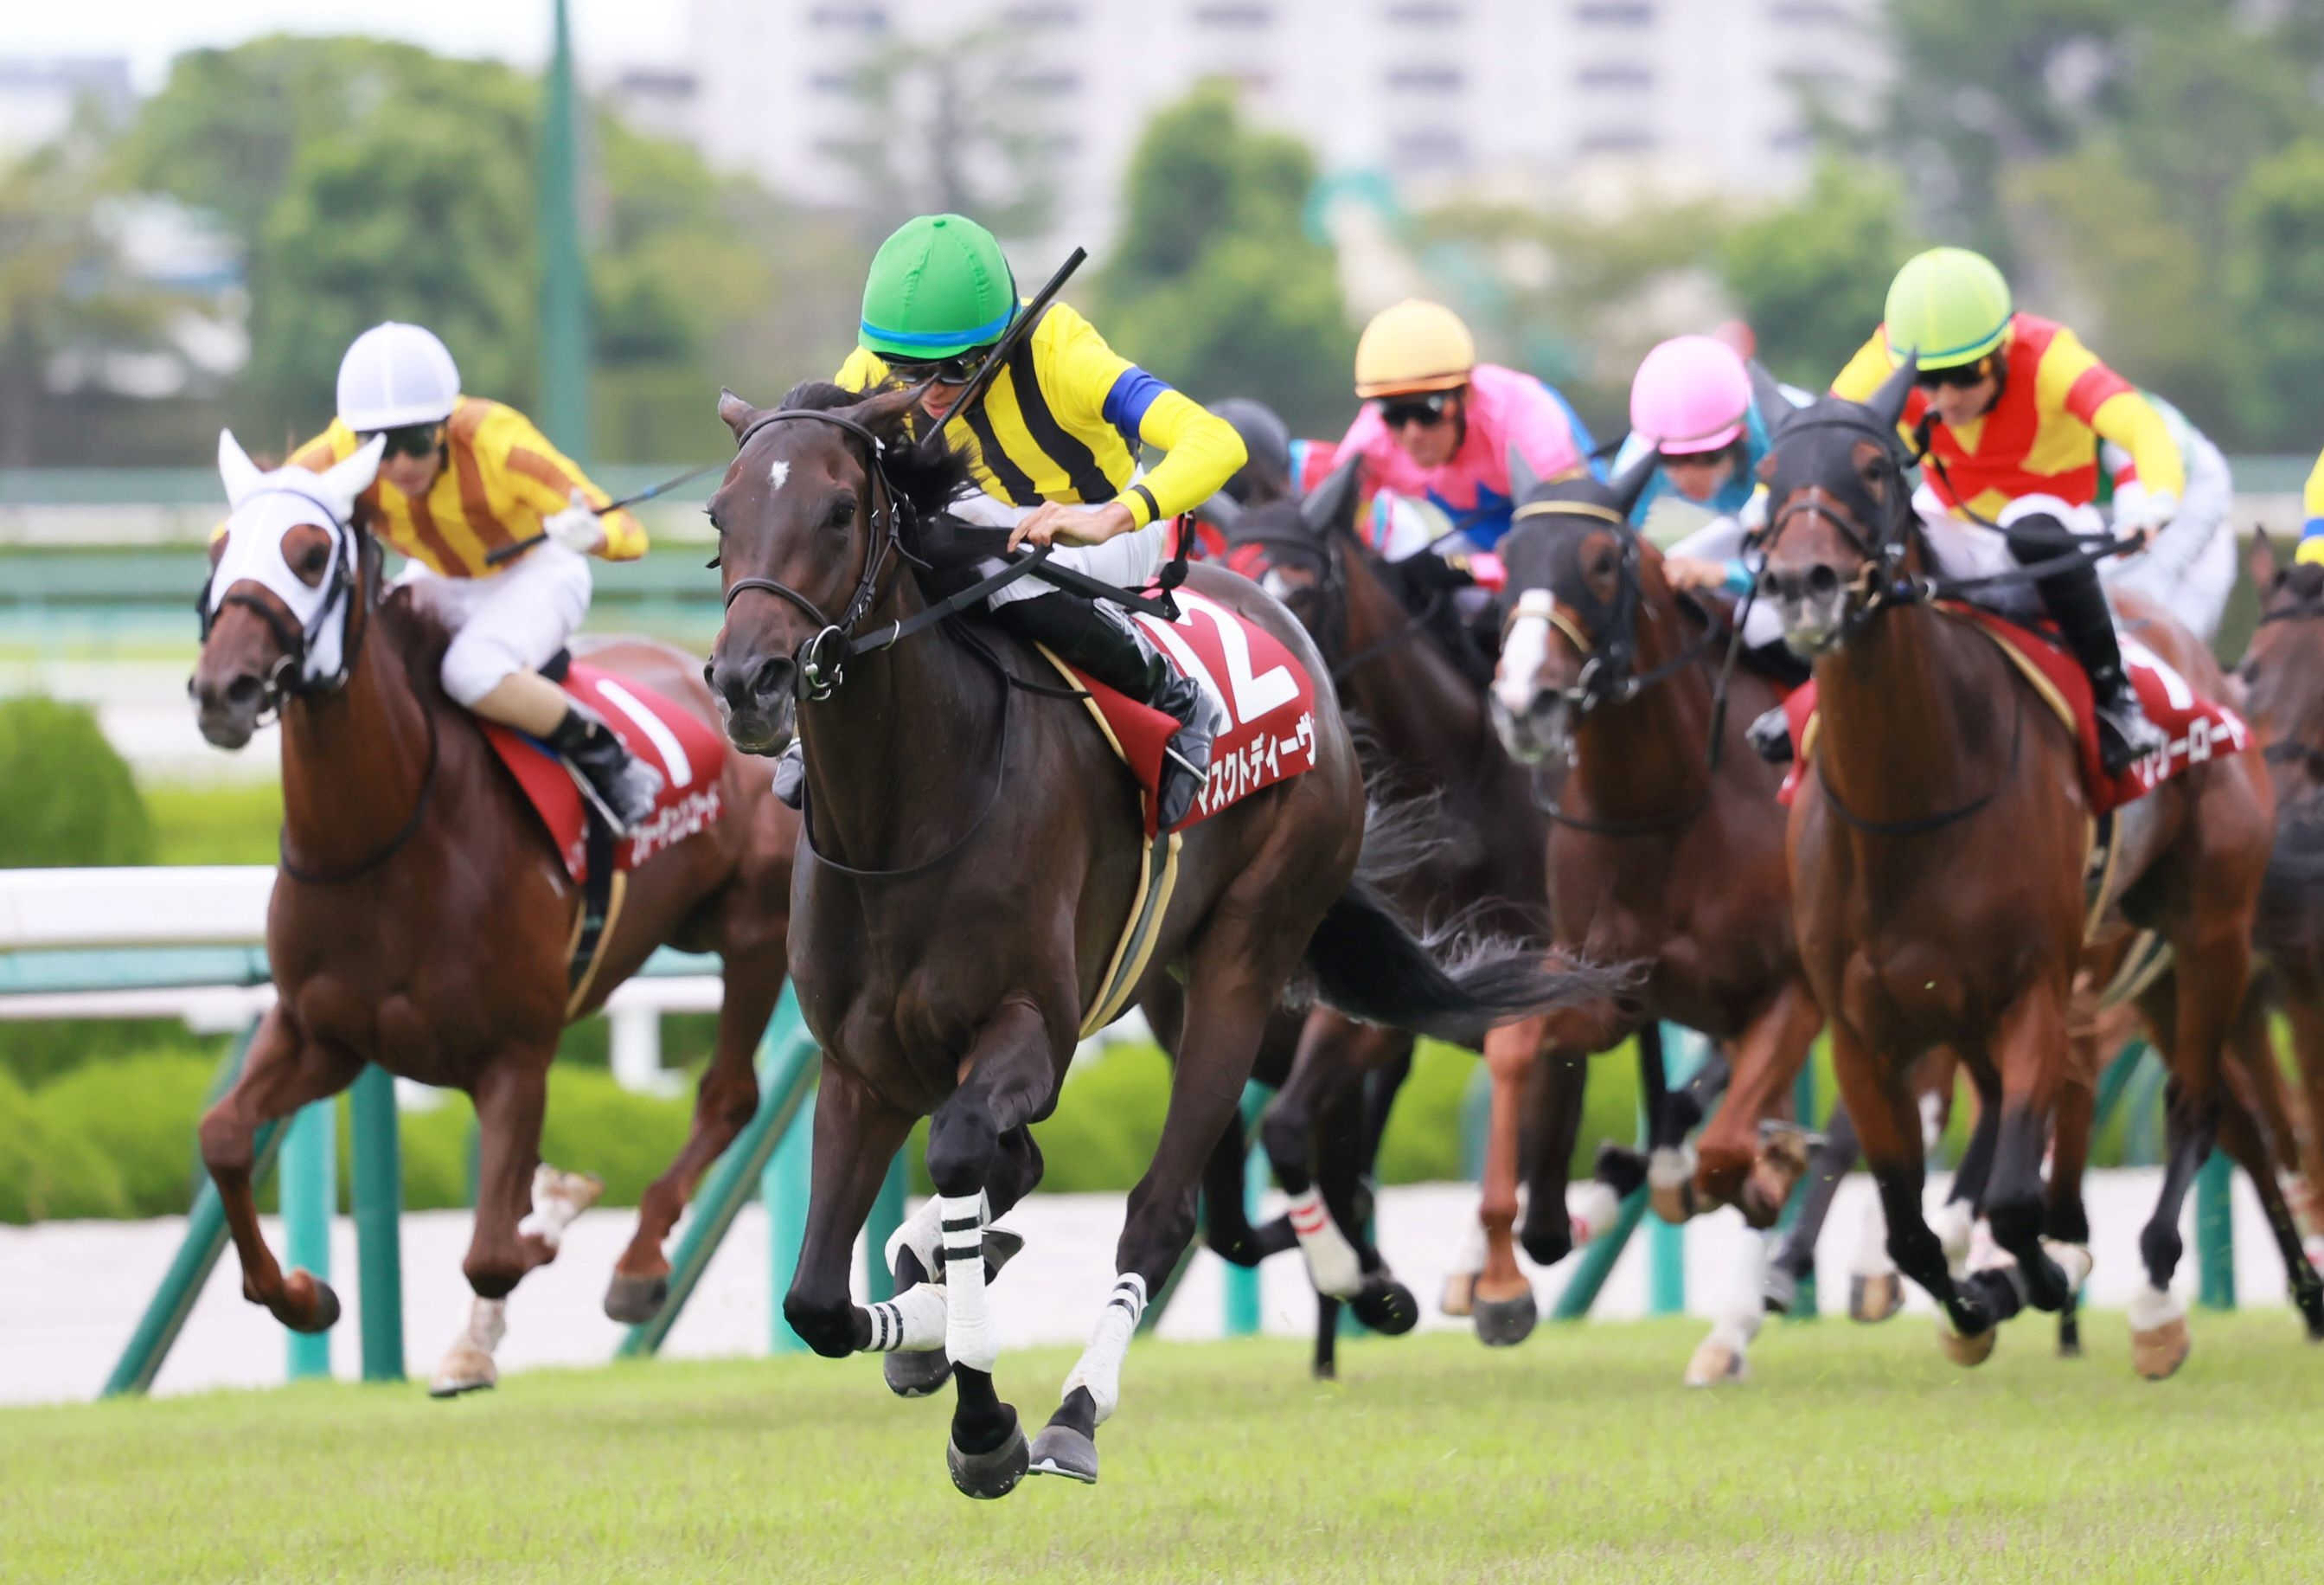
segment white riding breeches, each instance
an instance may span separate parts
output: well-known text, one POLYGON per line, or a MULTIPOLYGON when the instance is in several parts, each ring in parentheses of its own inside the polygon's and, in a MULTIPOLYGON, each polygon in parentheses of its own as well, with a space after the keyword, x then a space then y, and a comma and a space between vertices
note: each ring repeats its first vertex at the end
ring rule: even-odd
POLYGON ((446 693, 464 707, 472 707, 512 672, 540 669, 567 643, 588 611, 592 590, 591 570, 586 556, 551 542, 541 542, 498 573, 478 578, 447 578, 414 561, 395 580, 443 623, 453 635, 439 673, 446 693))
MULTIPOLYGON (((1722 563, 1741 561, 1756 580, 1764 568, 1765 554, 1745 546, 1748 525, 1732 514, 1717 517, 1667 548, 1665 556, 1680 556, 1722 563)), ((1743 623, 1743 644, 1756 650, 1780 641, 1784 635, 1780 614, 1774 601, 1751 598, 1743 623)), ((1743 601, 1738 598, 1737 607, 1743 609, 1743 601)))
MULTIPOLYGON (((1156 579, 1167 557, 1169 519, 1160 519, 1097 545, 1079 546, 1058 544, 1052 551, 1049 561, 1115 587, 1135 591, 1156 579)), ((950 515, 986 527, 1014 527, 1038 508, 1016 506, 979 492, 945 508, 950 515)), ((1029 575, 1002 588, 987 599, 989 608, 1055 592, 1054 586, 1029 575)), ((997 560, 980 568, 986 574, 1000 570, 997 560)))
MULTIPOLYGON (((2015 571, 2019 564, 2010 551, 2005 530, 2024 518, 2040 514, 2052 516, 2077 536, 2108 537, 2108 527, 2095 506, 2070 504, 2052 495, 2034 494, 2015 498, 2004 506, 1990 527, 1954 514, 1925 482, 1914 493, 1914 503, 1941 577, 1967 579, 2015 571)), ((1990 586, 1971 595, 1974 603, 2007 616, 2024 618, 2040 616, 2045 608, 2038 590, 2030 580, 1990 586)))
POLYGON ((2236 541, 2230 523, 2234 487, 2226 459, 2207 438, 2191 433, 2181 438, 2187 483, 2178 511, 2142 552, 2100 562, 2099 572, 2110 592, 2132 591, 2157 603, 2208 644, 2215 638, 2236 577, 2236 541))

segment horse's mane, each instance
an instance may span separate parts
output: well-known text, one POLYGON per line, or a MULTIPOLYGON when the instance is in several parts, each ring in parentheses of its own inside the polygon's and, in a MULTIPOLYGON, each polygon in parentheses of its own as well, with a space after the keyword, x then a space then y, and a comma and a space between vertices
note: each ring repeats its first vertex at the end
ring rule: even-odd
MULTIPOLYGON (((890 444, 884 456, 885 472, 891 486, 920 514, 936 514, 974 487, 970 454, 945 442, 940 433, 908 443, 890 444)), ((808 380, 795 385, 782 396, 777 409, 831 411, 852 407, 864 400, 867 393, 853 391, 827 381, 808 380)), ((900 389, 900 385, 892 382, 881 390, 900 389)))

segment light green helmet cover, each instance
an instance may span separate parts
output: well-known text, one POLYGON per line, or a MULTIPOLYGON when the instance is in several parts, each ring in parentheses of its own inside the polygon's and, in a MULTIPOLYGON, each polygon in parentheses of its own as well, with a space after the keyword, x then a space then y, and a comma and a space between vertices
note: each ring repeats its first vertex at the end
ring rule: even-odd
POLYGON ((1892 282, 1886 301, 1886 338, 1891 357, 1900 361, 1907 353, 1917 352, 1920 368, 1940 369, 1973 364, 2003 343, 2014 311, 2010 288, 1999 269, 1980 254, 1955 246, 1940 246, 1909 259, 1892 282))
POLYGON ((1012 273, 997 239, 981 225, 956 213, 917 217, 894 232, 880 247, 871 265, 863 295, 859 345, 881 356, 921 360, 946 358, 997 340, 1014 318, 1019 303, 1012 273))

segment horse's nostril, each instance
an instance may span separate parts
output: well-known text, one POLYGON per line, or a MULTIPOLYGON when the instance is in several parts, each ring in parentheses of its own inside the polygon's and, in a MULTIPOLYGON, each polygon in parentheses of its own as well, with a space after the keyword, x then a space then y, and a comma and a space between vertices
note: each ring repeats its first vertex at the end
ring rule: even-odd
POLYGON ((1819 563, 1810 568, 1807 578, 1807 587, 1811 593, 1819 596, 1829 595, 1840 587, 1840 578, 1836 569, 1828 564, 1819 563))
POLYGON ((715 673, 715 661, 704 663, 702 672, 706 687, 715 692, 718 687, 715 673))
POLYGON ((237 707, 256 702, 261 691, 261 685, 255 677, 245 674, 235 678, 226 687, 224 696, 226 702, 237 707))
POLYGON ((752 675, 753 691, 761 698, 778 693, 787 688, 791 670, 791 662, 785 658, 771 658, 761 663, 752 675))

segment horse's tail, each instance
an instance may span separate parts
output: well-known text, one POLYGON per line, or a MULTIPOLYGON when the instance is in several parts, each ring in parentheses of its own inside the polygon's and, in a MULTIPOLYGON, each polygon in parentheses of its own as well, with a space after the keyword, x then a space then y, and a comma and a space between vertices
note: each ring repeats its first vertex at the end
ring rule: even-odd
POLYGON ((1561 961, 1536 945, 1472 934, 1458 921, 1425 937, 1410 930, 1378 888, 1380 868, 1402 870, 1419 861, 1418 837, 1403 812, 1373 805, 1358 873, 1314 932, 1305 957, 1322 1001, 1352 1018, 1434 1036, 1476 1050, 1488 1030, 1500 1024, 1577 1002, 1621 994, 1636 982, 1634 969, 1561 961))

